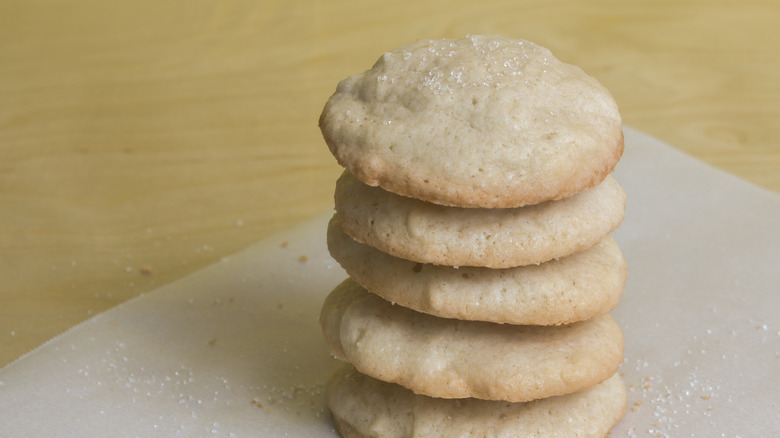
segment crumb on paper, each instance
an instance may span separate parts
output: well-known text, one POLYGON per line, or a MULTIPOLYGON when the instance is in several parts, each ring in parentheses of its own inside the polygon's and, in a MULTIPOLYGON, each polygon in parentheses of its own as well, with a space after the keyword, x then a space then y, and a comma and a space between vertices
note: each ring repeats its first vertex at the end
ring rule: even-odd
POLYGON ((139 268, 139 272, 143 275, 146 276, 148 276, 152 275, 153 271, 151 266, 149 265, 142 266, 144 267, 139 268))
POLYGON ((303 263, 308 261, 308 257, 305 255, 301 255, 298 259, 298 261, 303 263))
POLYGON ((286 240, 282 242, 280 246, 282 248, 287 248, 289 245, 289 241, 286 241, 286 240))
POLYGON ((215 338, 213 338, 208 341, 208 345, 214 345, 217 341, 217 339, 215 338))

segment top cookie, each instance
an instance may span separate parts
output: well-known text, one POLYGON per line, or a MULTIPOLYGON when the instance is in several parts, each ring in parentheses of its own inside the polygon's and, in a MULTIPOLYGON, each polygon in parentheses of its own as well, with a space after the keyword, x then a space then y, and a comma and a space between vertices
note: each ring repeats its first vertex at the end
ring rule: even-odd
POLYGON ((616 104, 607 90, 577 67, 560 62, 546 49, 528 41, 482 36, 470 36, 466 38, 417 41, 384 54, 369 71, 344 79, 327 102, 320 118, 320 126, 326 142, 339 163, 365 183, 399 194, 447 206, 494 208, 518 207, 566 197, 598 184, 614 167, 624 150, 621 120, 616 104))

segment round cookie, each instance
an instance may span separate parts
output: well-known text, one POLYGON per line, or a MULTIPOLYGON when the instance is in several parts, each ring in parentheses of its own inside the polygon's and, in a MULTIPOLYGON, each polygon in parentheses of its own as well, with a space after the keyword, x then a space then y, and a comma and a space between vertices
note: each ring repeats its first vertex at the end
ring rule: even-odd
POLYGON ((346 438, 381 437, 393 438, 420 437, 485 437, 506 438, 523 437, 570 438, 603 438, 626 412, 627 392, 620 376, 616 374, 600 384, 576 393, 523 403, 513 403, 472 399, 458 400, 439 399, 417 395, 398 385, 383 382, 361 374, 348 365, 334 373, 326 388, 326 402, 331 411, 340 434, 346 438))
POLYGON ((353 364, 360 372, 383 381, 400 384, 418 394, 442 398, 473 398, 519 402, 560 395, 582 390, 605 380, 616 372, 623 359, 623 338, 621 329, 609 315, 563 326, 521 326, 439 318, 394 305, 367 291, 353 282, 346 281, 334 289, 325 301, 320 318, 323 333, 332 355, 353 364))
POLYGON ((614 178, 609 176, 598 186, 565 199, 512 209, 471 209, 443 206, 401 196, 362 183, 348 172, 344 172, 336 183, 335 208, 343 223, 344 231, 354 239, 397 257, 417 262, 451 266, 480 266, 492 268, 503 268, 537 264, 578 252, 593 246, 620 225, 624 216, 626 195, 614 178))
POLYGON ((561 199, 596 185, 613 170, 624 149, 621 118, 613 98, 604 87, 577 67, 559 61, 546 49, 531 42, 492 36, 469 36, 465 38, 417 41, 386 53, 368 70, 341 81, 323 109, 319 123, 324 139, 338 162, 364 182, 400 194, 448 206, 503 208, 534 204, 553 199, 561 199))
POLYGON ((559 325, 588 319, 608 313, 617 305, 624 289, 628 265, 614 240, 608 236, 600 243, 585 251, 537 265, 500 269, 473 267, 452 267, 417 263, 391 256, 369 246, 357 242, 344 233, 338 216, 334 215, 329 224, 327 238, 330 253, 354 280, 365 288, 387 300, 408 308, 440 317, 522 325, 559 325))

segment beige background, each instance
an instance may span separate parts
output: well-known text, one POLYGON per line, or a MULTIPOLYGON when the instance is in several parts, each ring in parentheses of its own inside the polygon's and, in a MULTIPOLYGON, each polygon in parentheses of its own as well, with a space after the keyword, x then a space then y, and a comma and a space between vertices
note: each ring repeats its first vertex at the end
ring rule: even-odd
POLYGON ((367 69, 383 51, 418 38, 461 36, 468 33, 494 33, 530 39, 551 49, 562 60, 579 65, 611 89, 627 123, 711 164, 775 192, 780 192, 780 25, 780 4, 767 1, 559 1, 397 1, 393 2, 327 1, 159 1, 109 2, 95 0, 29 1, 0 3, 0 366, 96 313, 182 277, 331 206, 332 185, 340 171, 322 141, 316 123, 321 108, 340 78, 367 69))

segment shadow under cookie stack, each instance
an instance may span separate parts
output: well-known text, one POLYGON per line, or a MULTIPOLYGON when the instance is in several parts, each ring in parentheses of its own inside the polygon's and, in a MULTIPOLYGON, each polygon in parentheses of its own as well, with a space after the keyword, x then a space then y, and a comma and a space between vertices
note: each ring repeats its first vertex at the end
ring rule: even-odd
POLYGON ((548 50, 527 41, 481 36, 419 41, 384 54, 369 71, 344 79, 326 105, 319 122, 326 142, 339 163, 347 169, 336 183, 335 214, 328 227, 328 250, 350 276, 326 298, 319 321, 332 354, 347 363, 329 382, 325 396, 338 430, 345 437, 474 436, 604 437, 626 411, 626 391, 617 371, 623 360, 623 333, 609 314, 621 298, 626 278, 626 263, 610 233, 622 223, 626 195, 610 174, 623 152, 621 118, 609 91, 576 67, 558 61, 548 50))

